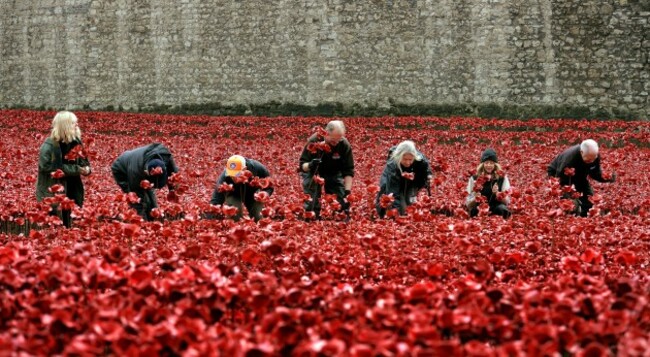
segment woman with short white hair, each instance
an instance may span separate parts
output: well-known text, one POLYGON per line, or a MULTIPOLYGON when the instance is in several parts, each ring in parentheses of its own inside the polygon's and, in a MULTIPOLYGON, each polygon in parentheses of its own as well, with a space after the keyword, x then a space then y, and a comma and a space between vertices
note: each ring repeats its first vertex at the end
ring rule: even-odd
POLYGON ((380 180, 380 190, 378 193, 376 201, 376 208, 380 217, 384 217, 388 209, 397 209, 400 215, 406 215, 406 208, 415 202, 419 190, 428 186, 429 182, 432 178, 432 174, 428 160, 422 153, 417 150, 414 142, 406 140, 393 147, 389 151, 389 155, 380 180), (382 195, 392 195, 393 201, 387 208, 382 199, 382 195))
MULTIPOLYGON (((84 200, 84 189, 80 174, 85 176, 91 173, 89 161, 83 150, 81 139, 81 132, 78 126, 78 119, 72 112, 62 111, 56 114, 52 122, 52 129, 50 135, 41 146, 39 155, 38 172, 36 187, 36 197, 39 202, 48 197, 53 197, 55 193, 50 192, 49 188, 56 184, 61 184, 66 197, 74 202, 77 206, 82 207, 84 200)), ((71 224, 71 207, 66 204, 61 206, 61 217, 64 225, 69 228, 71 224)), ((58 215, 59 204, 53 204, 51 214, 58 215)))

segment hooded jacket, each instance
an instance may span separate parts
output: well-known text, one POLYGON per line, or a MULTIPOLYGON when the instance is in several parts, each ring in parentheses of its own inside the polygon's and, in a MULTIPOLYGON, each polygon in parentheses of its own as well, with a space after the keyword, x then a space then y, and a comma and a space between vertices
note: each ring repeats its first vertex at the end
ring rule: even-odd
POLYGON ((111 169, 118 185, 124 193, 135 192, 141 198, 145 191, 140 185, 141 181, 148 178, 145 172, 147 162, 154 159, 160 159, 165 163, 167 175, 178 172, 178 169, 171 153, 167 147, 160 143, 154 143, 148 145, 129 150, 120 155, 112 164, 111 169))

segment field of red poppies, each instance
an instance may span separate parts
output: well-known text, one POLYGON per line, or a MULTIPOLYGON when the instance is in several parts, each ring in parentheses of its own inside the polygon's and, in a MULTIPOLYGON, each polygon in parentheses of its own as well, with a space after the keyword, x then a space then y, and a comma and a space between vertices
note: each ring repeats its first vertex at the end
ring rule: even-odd
POLYGON ((650 122, 542 120, 508 121, 467 118, 344 118, 357 166, 351 202, 352 221, 345 223, 324 203, 324 221, 304 221, 304 199, 297 174, 298 158, 308 136, 331 118, 278 118, 179 116, 86 112, 76 113, 94 173, 85 179, 86 199, 83 209, 75 208, 73 229, 61 229, 59 219, 47 215, 49 205, 37 203, 34 195, 39 147, 49 133, 53 112, 0 110, 0 125, 5 134, 0 143, 0 224, 0 355, 143 355, 305 356, 526 355, 643 356, 650 350, 650 174, 650 122), (160 222, 143 223, 128 207, 129 197, 120 193, 110 174, 110 163, 125 150, 158 140, 171 148, 181 173, 173 178, 179 189, 179 200, 167 200, 165 191, 159 192, 160 222), (374 196, 389 146, 411 138, 432 163, 436 181, 430 196, 423 191, 407 217, 379 220, 374 211, 374 196), (546 166, 560 150, 591 137, 600 143, 604 172, 619 174, 616 184, 594 184, 596 205, 587 219, 566 214, 557 182, 546 178, 546 166), (263 219, 258 223, 248 220, 236 223, 228 218, 229 208, 209 206, 209 198, 227 157, 237 153, 263 162, 271 172, 275 192, 267 201, 263 219), (467 180, 485 147, 495 148, 513 186, 512 219, 482 215, 470 220, 462 208, 467 180), (220 213, 223 219, 204 220, 206 213, 220 213))

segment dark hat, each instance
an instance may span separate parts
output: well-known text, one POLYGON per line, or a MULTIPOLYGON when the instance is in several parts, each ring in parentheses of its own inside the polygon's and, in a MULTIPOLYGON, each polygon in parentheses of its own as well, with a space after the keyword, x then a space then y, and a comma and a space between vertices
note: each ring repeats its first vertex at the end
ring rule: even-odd
POLYGON ((482 153, 481 158, 481 163, 482 163, 488 160, 492 161, 496 163, 498 162, 497 155, 494 149, 490 148, 488 148, 482 153))
POLYGON ((160 188, 164 187, 167 183, 167 179, 168 177, 165 164, 162 160, 158 159, 154 159, 147 162, 146 167, 149 174, 148 180, 153 184, 155 188, 160 188), (162 168, 162 173, 158 174, 152 174, 152 171, 157 168, 162 168))

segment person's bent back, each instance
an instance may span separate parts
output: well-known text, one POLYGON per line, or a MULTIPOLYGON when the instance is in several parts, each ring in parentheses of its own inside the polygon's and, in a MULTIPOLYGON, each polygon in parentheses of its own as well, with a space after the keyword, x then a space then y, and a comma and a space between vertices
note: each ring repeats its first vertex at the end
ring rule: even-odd
MULTIPOLYGON (((124 193, 135 192, 140 199, 139 203, 130 205, 139 212, 137 213, 147 220, 151 220, 151 210, 158 207, 156 196, 152 189, 159 189, 167 185, 168 176, 179 171, 169 149, 161 143, 155 143, 124 152, 113 163, 111 167, 112 173, 117 184, 124 193), (145 185, 144 180, 149 181, 149 185, 145 185)), ((169 190, 173 189, 170 185, 169 190)))

